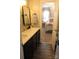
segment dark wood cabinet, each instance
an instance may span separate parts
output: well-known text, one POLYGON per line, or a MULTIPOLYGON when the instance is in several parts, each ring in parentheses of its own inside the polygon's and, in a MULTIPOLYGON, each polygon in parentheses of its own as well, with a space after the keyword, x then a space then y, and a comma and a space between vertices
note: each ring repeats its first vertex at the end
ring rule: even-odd
POLYGON ((39 45, 40 41, 40 30, 36 32, 31 38, 32 39, 28 39, 30 40, 26 43, 25 44, 23 47, 24 49, 24 59, 32 59, 33 55, 34 52, 39 45))

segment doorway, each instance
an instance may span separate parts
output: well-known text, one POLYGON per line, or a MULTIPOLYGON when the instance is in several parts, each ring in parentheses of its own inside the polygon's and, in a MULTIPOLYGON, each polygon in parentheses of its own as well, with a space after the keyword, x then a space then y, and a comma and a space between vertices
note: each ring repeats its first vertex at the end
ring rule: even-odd
POLYGON ((52 34, 53 30, 52 32, 53 27, 53 23, 54 11, 53 13, 54 7, 54 3, 46 3, 42 5, 42 33, 41 31, 42 35, 41 34, 42 38, 41 36, 42 40, 42 43, 52 44, 52 34))

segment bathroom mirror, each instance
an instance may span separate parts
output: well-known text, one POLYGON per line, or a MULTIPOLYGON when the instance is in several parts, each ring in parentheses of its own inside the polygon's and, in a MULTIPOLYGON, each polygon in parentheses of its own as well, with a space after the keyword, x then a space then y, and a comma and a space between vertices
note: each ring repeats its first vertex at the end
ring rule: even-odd
POLYGON ((22 9, 23 13, 22 11, 23 15, 23 24, 27 30, 28 28, 29 30, 31 22, 30 18, 30 14, 29 11, 30 11, 28 7, 27 6, 23 6, 22 9))

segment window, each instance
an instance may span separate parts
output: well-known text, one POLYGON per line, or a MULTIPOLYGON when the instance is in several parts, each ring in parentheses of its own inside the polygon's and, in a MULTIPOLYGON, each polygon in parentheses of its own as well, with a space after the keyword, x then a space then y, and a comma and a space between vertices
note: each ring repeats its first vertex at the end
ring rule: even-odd
POLYGON ((49 19, 50 15, 49 10, 45 9, 43 12, 43 21, 45 22, 49 22, 49 19))

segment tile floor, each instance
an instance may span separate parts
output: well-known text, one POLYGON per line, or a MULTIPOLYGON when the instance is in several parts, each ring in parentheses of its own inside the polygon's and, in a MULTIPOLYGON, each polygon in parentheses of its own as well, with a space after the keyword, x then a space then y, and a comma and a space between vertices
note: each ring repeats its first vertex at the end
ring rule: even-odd
POLYGON ((54 54, 53 53, 52 46, 49 44, 42 43, 42 45, 41 43, 35 52, 33 56, 33 59, 54 59, 54 54))

